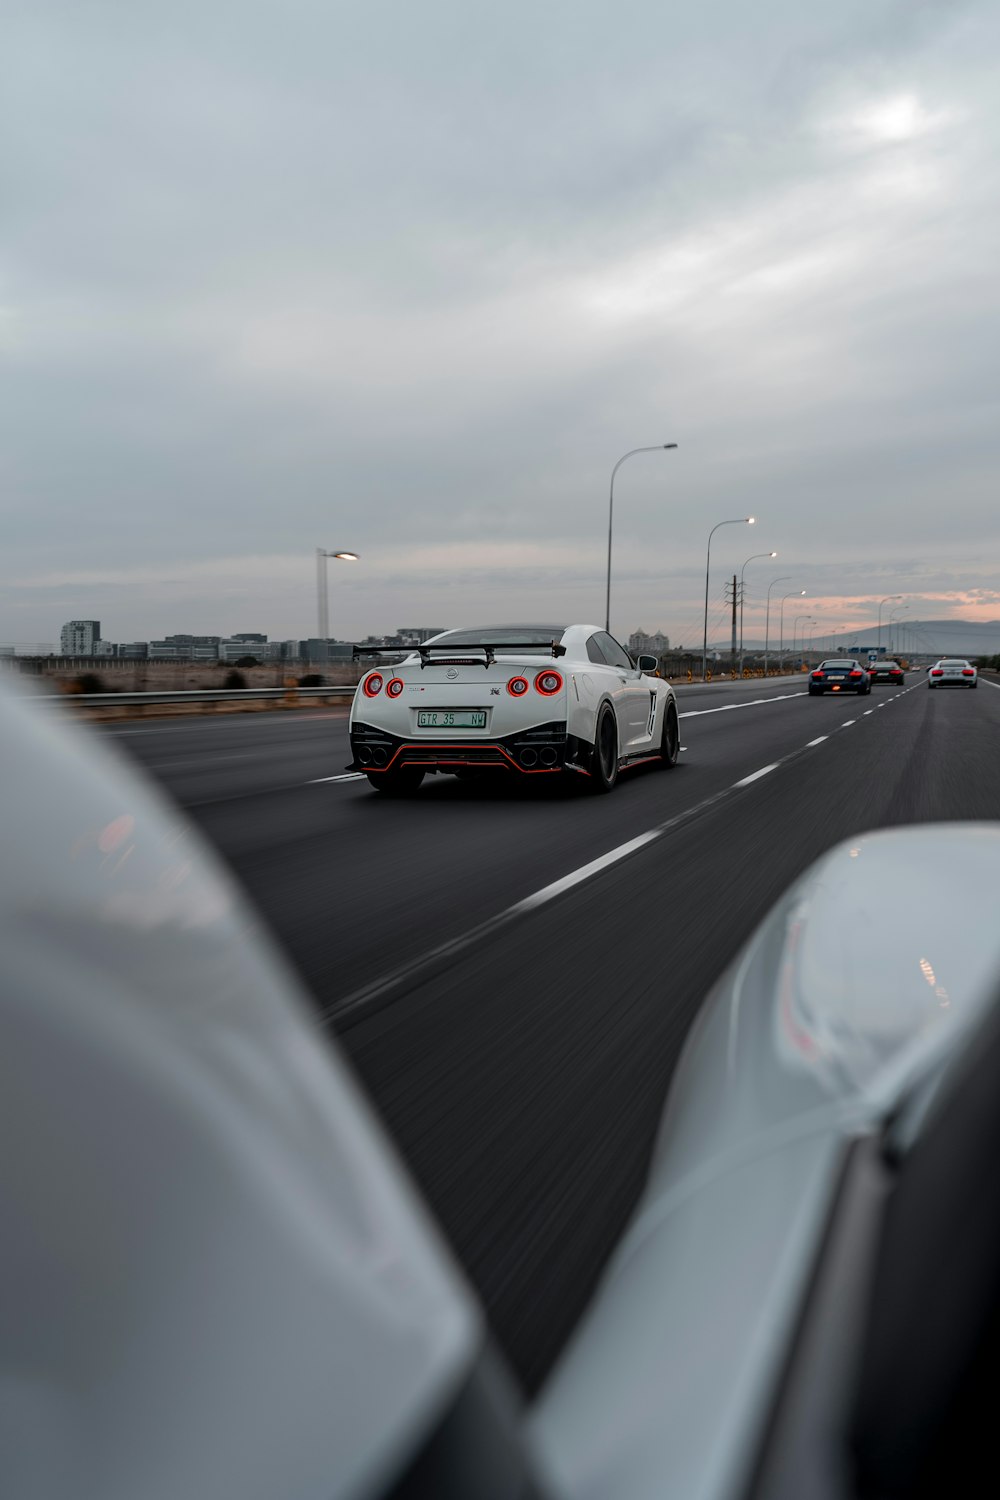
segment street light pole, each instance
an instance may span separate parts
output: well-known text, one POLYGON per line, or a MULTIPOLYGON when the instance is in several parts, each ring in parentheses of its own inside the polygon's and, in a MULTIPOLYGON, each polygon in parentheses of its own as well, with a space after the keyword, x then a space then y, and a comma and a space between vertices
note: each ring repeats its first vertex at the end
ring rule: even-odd
POLYGON ((740 574, 740 592, 739 596, 740 608, 740 621, 739 634, 740 638, 739 659, 739 675, 742 680, 744 664, 743 624, 744 602, 744 576, 745 568, 749 562, 763 557, 774 558, 779 554, 773 551, 768 553, 756 554, 747 559, 742 566, 740 574))
POLYGON ((628 451, 617 461, 612 470, 610 483, 609 504, 608 547, 606 591, 606 631, 610 634, 610 600, 612 549, 613 511, 613 494, 614 480, 618 469, 626 459, 638 453, 676 449, 678 443, 666 443, 655 445, 640 447, 628 451))
POLYGON ((887 601, 903 599, 903 595, 895 595, 893 596, 886 596, 880 601, 878 611, 878 629, 877 646, 880 652, 881 644, 881 620, 882 608, 887 601))
POLYGON ((317 616, 318 638, 324 641, 328 640, 329 632, 327 573, 327 558, 348 561, 359 561, 359 555, 349 551, 330 551, 317 547, 316 552, 317 578, 317 616))
POLYGON ((812 617, 805 613, 796 617, 793 629, 793 637, 791 650, 794 658, 795 652, 795 644, 798 634, 798 627, 800 622, 805 621, 809 621, 812 617))
POLYGON ((791 591, 781 598, 780 620, 779 651, 779 659, 781 667, 783 667, 784 656, 783 633, 783 614, 784 604, 787 598, 796 596, 801 597, 806 596, 806 590, 803 589, 798 591, 791 591))
POLYGON ((893 656, 893 641, 892 628, 894 621, 899 625, 899 615, 909 609, 909 605, 904 605, 899 611, 890 611, 889 620, 889 655, 893 656))
POLYGON ((769 641, 769 612, 771 591, 776 584, 782 581, 789 581, 791 575, 783 575, 771 581, 768 587, 767 594, 767 601, 765 631, 765 649, 764 676, 766 681, 768 671, 769 641))
POLYGON ((706 560, 706 573, 703 636, 703 652, 702 677, 704 681, 707 674, 707 626, 709 587, 710 553, 712 536, 716 530, 725 525, 732 524, 755 524, 756 518, 751 516, 750 517, 736 518, 717 523, 711 530, 708 537, 706 560))

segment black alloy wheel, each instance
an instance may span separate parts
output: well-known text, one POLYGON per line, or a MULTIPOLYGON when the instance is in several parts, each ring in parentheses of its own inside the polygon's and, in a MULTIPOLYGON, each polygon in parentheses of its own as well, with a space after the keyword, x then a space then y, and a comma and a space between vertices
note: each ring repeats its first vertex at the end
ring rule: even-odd
POLYGON ((377 774, 369 773, 367 779, 372 787, 387 796, 400 798, 410 796, 418 790, 424 778, 425 773, 421 769, 409 768, 377 774))
POLYGON ((619 768, 617 727, 614 712, 605 704, 600 713, 597 724, 595 743, 592 758, 590 789, 595 794, 610 793, 617 781, 619 768))
POLYGON ((660 752, 660 758, 663 768, 673 768, 677 763, 680 751, 679 736, 679 722, 675 703, 671 700, 665 709, 660 752))

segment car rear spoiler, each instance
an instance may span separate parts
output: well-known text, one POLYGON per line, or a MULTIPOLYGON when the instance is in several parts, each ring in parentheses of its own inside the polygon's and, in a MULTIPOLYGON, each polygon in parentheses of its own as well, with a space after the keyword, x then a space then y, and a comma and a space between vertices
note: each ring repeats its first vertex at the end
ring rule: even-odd
POLYGON ((354 659, 369 656, 411 654, 419 654, 422 669, 430 665, 464 665, 488 667, 493 664, 497 652, 515 652, 526 650, 548 649, 555 658, 565 655, 566 647, 554 640, 542 641, 505 643, 501 642, 480 643, 466 642, 450 645, 445 642, 408 647, 372 646, 354 646, 352 654, 354 659), (483 657, 471 657, 464 654, 441 655, 436 653, 457 651, 463 653, 471 651, 484 653, 483 657))

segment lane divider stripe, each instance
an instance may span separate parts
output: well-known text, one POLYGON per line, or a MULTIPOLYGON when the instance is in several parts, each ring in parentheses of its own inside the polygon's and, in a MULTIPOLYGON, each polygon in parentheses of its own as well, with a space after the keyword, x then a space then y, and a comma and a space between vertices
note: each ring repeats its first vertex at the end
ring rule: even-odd
POLYGON ((743 787, 747 786, 778 768, 780 762, 775 762, 760 769, 733 784, 733 788, 743 787))
POLYGON ((765 704, 784 701, 806 695, 806 691, 801 691, 789 694, 776 695, 747 702, 723 705, 718 707, 701 710, 689 710, 679 714, 678 718, 700 716, 765 704))
MULTIPOLYGON (((387 1003, 393 992, 403 983, 412 984, 425 972, 457 958, 469 948, 523 916, 537 910, 562 894, 664 837, 668 833, 708 811, 730 796, 805 752, 800 749, 732 784, 680 813, 533 893, 456 937, 428 950, 325 1008, 320 1016, 321 1024, 346 1029, 364 1019, 370 1009, 381 1001, 387 1003)), ((810 744, 817 744, 828 738, 825 734, 810 744)))

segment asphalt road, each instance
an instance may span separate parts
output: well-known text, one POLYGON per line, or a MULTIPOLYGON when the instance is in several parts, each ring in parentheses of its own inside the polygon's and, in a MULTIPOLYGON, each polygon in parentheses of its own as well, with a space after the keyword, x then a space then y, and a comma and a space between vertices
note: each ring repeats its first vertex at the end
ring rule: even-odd
POLYGON ((482 1299, 498 1339, 527 1391, 535 1390, 577 1317, 638 1195, 673 1067, 687 1029, 714 980, 780 892, 829 845, 864 830, 925 820, 1000 818, 1000 687, 983 678, 977 691, 927 691, 923 674, 911 674, 904 689, 878 687, 867 697, 808 699, 803 678, 680 689, 683 754, 676 770, 636 769, 603 799, 537 784, 476 785, 432 777, 412 801, 388 801, 343 771, 349 757, 344 712, 322 710, 117 725, 101 731, 147 767, 191 814, 237 875, 297 966, 392 1131, 482 1299))

